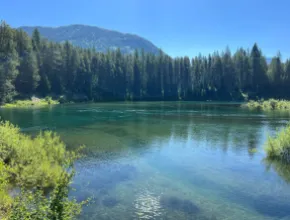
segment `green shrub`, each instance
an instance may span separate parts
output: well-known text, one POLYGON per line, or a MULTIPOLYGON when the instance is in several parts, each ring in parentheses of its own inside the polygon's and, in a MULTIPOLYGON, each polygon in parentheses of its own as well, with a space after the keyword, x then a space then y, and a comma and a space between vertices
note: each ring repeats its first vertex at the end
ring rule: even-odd
POLYGON ((54 101, 51 97, 47 97, 44 99, 33 98, 30 100, 18 100, 11 103, 7 103, 2 107, 7 108, 24 108, 36 106, 37 107, 52 105, 60 104, 59 103, 59 102, 55 100, 54 101))
POLYGON ((79 153, 67 151, 65 145, 56 134, 48 131, 40 134, 34 138, 28 136, 20 133, 19 128, 8 122, 0 122, 0 219, 61 219, 66 220, 71 219, 80 212, 82 204, 78 204, 73 200, 68 200, 68 189, 69 183, 72 178, 74 173, 72 165, 75 160, 79 157, 79 153), (12 198, 8 192, 13 188, 21 189, 17 196, 12 198))
POLYGON ((26 186, 24 187, 35 186, 45 188, 53 187, 57 181, 61 176, 72 164, 77 155, 73 152, 66 151, 66 147, 64 143, 60 141, 60 138, 55 134, 49 131, 40 134, 33 139, 26 135, 20 133, 19 129, 8 122, 0 122, 0 158, 10 169, 10 175, 14 178, 10 181, 19 186, 26 186))
POLYGON ((273 159, 289 163, 290 161, 290 124, 288 124, 284 129, 275 136, 277 137, 268 137, 268 139, 266 143, 266 150, 267 156, 269 159, 273 159))
POLYGON ((79 215, 81 211, 81 207, 84 203, 79 204, 74 200, 68 200, 68 189, 69 179, 65 178, 52 190, 49 196, 45 196, 42 191, 38 190, 32 191, 23 191, 20 195, 16 197, 13 204, 13 208, 8 215, 8 218, 12 220, 17 220, 21 219, 26 220, 40 220, 44 219, 55 220, 67 220, 74 219, 75 216, 79 215))
POLYGON ((2 215, 3 217, 3 213, 9 213, 10 209, 11 211, 12 199, 7 192, 8 192, 8 170, 6 166, 4 165, 3 161, 0 160, 0 220, 2 215))
POLYGON ((244 105, 250 109, 268 110, 290 110, 290 101, 282 100, 268 99, 270 100, 264 101, 263 100, 257 101, 250 101, 244 105))

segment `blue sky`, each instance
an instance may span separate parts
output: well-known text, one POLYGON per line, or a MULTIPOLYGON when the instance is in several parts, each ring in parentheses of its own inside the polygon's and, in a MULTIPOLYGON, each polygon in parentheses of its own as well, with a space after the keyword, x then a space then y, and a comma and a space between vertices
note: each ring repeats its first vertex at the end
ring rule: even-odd
POLYGON ((200 53, 207 54, 217 50, 222 50, 228 45, 233 52, 240 46, 250 48, 256 41, 266 56, 274 56, 279 49, 283 58, 290 57, 290 0, 284 0, 163 0, 45 0, 1 0, 0 17, 14 27, 25 25, 58 26, 73 24, 87 24, 128 33, 134 33, 146 38, 172 56, 180 56, 184 55, 193 56, 200 53))

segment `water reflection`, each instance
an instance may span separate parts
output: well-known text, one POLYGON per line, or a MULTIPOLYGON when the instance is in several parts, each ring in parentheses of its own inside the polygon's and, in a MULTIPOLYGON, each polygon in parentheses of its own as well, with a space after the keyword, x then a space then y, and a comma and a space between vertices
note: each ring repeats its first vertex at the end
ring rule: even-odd
POLYGON ((137 195, 135 200, 134 203, 136 219, 155 219, 161 216, 163 211, 161 206, 160 203, 160 196, 156 196, 148 191, 144 191, 146 192, 142 192, 137 195))
POLYGON ((290 182, 290 164, 289 164, 279 161, 266 158, 266 159, 263 160, 264 164, 265 164, 268 171, 273 170, 287 183, 289 184, 290 182))
POLYGON ((58 132, 69 147, 73 148, 82 144, 86 145, 86 157, 76 163, 77 173, 72 186, 77 191, 71 191, 71 195, 79 201, 92 197, 91 206, 85 207, 80 219, 203 219, 243 219, 250 220, 287 218, 290 214, 290 207, 288 203, 290 192, 290 186, 286 184, 290 182, 290 167, 273 161, 263 161, 264 156, 263 145, 267 136, 286 124, 290 115, 283 113, 266 113, 242 109, 237 105, 193 103, 157 103, 107 104, 69 105, 37 110, 0 110, 0 116, 20 125, 24 131, 32 134, 41 129, 53 129, 58 132), (265 167, 269 168, 266 173, 265 167))

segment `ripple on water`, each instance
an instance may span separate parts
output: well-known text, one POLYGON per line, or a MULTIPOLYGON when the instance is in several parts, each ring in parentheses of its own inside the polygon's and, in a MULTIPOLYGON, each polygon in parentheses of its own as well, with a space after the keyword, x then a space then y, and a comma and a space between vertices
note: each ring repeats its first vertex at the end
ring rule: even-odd
POLYGON ((91 108, 93 109, 85 109, 77 110, 77 112, 102 112, 102 110, 100 109, 95 109, 91 108))
POLYGON ((162 216, 163 212, 162 208, 160 204, 160 196, 156 196, 149 192, 144 192, 139 194, 134 202, 135 214, 136 218, 141 219, 155 219, 158 217, 162 216))

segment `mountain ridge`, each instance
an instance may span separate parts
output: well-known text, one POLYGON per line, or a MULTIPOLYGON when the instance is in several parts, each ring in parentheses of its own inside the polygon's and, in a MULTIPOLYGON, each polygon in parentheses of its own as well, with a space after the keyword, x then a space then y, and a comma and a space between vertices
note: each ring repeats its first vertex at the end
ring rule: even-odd
POLYGON ((139 50, 144 49, 145 53, 146 52, 157 54, 159 50, 152 42, 136 34, 124 33, 115 30, 111 30, 95 26, 78 24, 73 24, 71 25, 54 27, 40 26, 22 26, 18 28, 23 30, 31 36, 34 29, 37 28, 42 36, 47 39, 53 41, 61 43, 62 42, 68 41, 77 46, 85 48, 96 48, 97 51, 104 52, 108 50, 112 50, 120 48, 123 53, 132 53, 135 49, 139 50))

